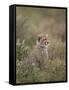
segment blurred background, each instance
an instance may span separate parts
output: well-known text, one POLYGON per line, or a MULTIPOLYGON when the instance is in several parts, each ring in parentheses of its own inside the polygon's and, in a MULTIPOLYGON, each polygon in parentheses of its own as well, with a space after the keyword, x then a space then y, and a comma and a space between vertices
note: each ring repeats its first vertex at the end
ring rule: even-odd
POLYGON ((28 7, 16 7, 16 31, 17 29, 16 35, 18 39, 19 37, 21 41, 22 40, 25 38, 25 39, 29 39, 33 37, 33 38, 37 36, 37 34, 41 33, 45 33, 43 34, 48 33, 49 35, 49 37, 51 37, 59 39, 63 41, 65 40, 65 37, 66 33, 65 35, 66 29, 65 31, 66 27, 66 9, 62 9, 50 8, 38 8, 34 7, 36 8, 28 7))

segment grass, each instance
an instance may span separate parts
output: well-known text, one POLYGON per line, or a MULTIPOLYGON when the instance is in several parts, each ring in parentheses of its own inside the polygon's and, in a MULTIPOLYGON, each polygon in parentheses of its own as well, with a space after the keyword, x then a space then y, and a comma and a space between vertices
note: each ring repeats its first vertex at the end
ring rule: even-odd
POLYGON ((65 53, 65 43, 60 41, 59 39, 57 43, 57 41, 53 39, 54 40, 51 40, 49 47, 49 57, 47 63, 45 64, 46 68, 40 69, 40 67, 34 66, 34 70, 31 64, 30 65, 30 61, 34 63, 35 62, 30 59, 26 57, 28 57, 30 52, 31 52, 30 47, 29 47, 25 45, 25 41, 24 43, 22 42, 20 43, 19 41, 20 45, 17 44, 16 50, 18 51, 17 53, 16 68, 16 82, 19 83, 27 83, 40 82, 44 82, 59 81, 65 81, 66 79, 66 68, 65 53), (23 47, 23 49, 19 49, 22 47, 23 47), (25 48, 27 47, 27 49, 25 48))

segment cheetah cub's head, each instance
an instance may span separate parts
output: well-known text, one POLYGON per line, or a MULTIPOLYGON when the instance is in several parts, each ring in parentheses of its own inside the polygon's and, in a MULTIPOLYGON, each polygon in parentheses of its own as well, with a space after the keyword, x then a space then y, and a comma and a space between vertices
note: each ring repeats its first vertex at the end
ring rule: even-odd
POLYGON ((41 47, 42 48, 47 47, 49 42, 48 41, 48 34, 44 35, 43 33, 42 35, 38 35, 37 41, 37 45, 41 47))

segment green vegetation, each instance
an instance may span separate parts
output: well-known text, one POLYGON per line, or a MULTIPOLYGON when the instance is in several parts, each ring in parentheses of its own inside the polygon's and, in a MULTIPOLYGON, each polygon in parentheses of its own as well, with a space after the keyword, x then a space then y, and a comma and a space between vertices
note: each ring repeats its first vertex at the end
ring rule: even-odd
POLYGON ((65 9, 57 9, 41 8, 37 8, 17 7, 16 10, 16 42, 17 40, 16 45, 16 82, 19 83, 28 83, 39 82, 43 82, 60 81, 65 81, 66 79, 66 35, 66 28, 65 30, 66 25, 65 23, 66 13, 65 9), (41 69, 36 66, 35 66, 33 71, 33 66, 29 63, 33 62, 34 65, 34 61, 30 59, 32 58, 33 60, 33 56, 31 57, 28 56, 32 53, 30 52, 34 52, 33 49, 36 44, 37 36, 40 34, 46 34, 46 32, 49 36, 48 35, 49 43, 49 47, 48 51, 49 53, 49 57, 47 63, 45 64, 46 68, 41 69))

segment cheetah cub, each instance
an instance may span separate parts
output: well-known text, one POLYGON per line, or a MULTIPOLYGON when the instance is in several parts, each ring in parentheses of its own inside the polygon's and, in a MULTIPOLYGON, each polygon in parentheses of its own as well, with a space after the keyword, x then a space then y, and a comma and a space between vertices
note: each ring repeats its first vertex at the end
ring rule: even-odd
POLYGON ((47 35, 42 34, 44 35, 38 35, 36 42, 36 44, 35 48, 34 48, 32 53, 30 54, 32 54, 31 57, 31 58, 33 61, 32 65, 36 67, 39 67, 41 69, 44 67, 46 67, 48 59, 48 43, 49 45, 48 39, 48 35, 46 34, 47 35))

